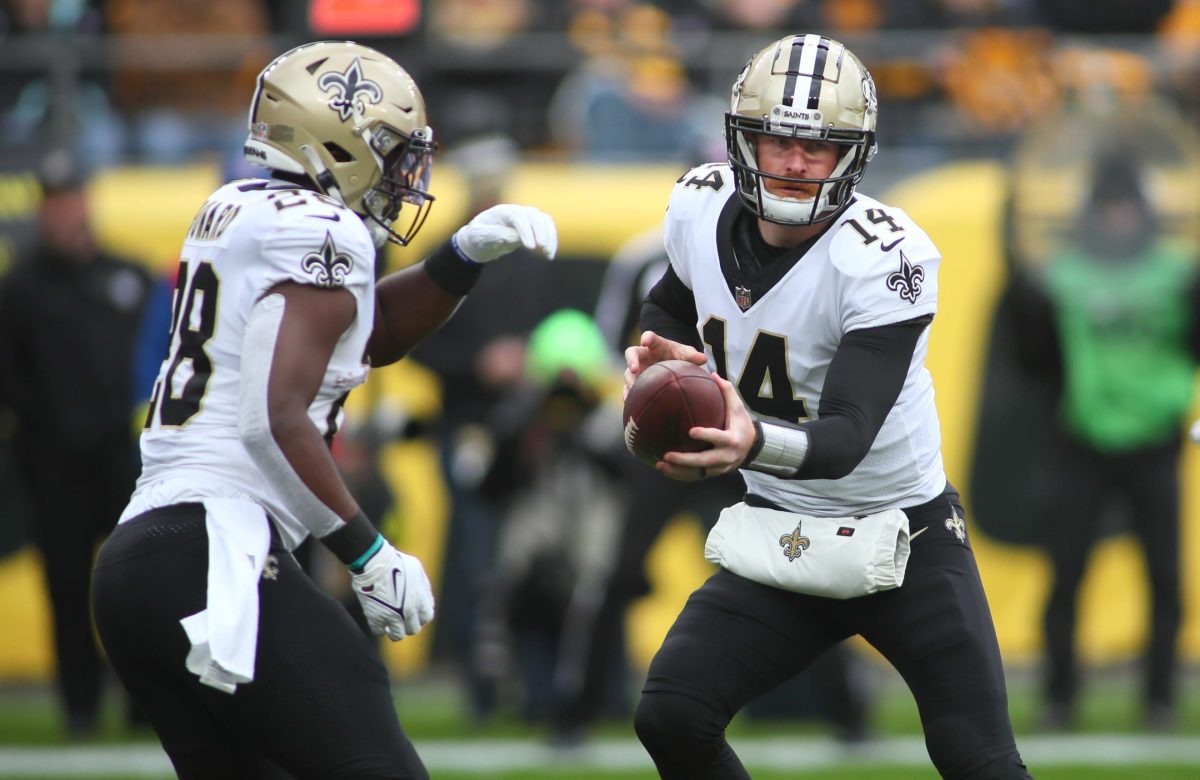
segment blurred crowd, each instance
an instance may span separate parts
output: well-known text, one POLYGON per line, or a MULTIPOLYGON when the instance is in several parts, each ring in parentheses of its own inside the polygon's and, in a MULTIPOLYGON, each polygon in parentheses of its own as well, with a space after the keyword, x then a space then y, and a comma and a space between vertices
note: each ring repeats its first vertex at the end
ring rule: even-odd
POLYGON ((1172 96, 1189 115, 1200 107, 1194 75, 1200 63, 1200 4, 1194 0, 1116 0, 1097 5, 1083 0, 491 0, 412 0, 394 3, 261 0, 5 0, 0 6, 0 135, 9 149, 48 141, 75 142, 93 166, 126 162, 175 163, 202 153, 232 162, 239 158, 243 106, 256 72, 278 53, 303 40, 332 36, 362 39, 402 62, 423 85, 445 149, 480 132, 503 132, 526 153, 567 159, 682 160, 720 140, 709 107, 726 101, 726 73, 739 67, 758 41, 782 30, 815 29, 853 44, 873 72, 887 121, 882 143, 936 148, 943 153, 1000 143, 1080 94, 1158 91, 1172 96))
MULTIPOLYGON (((689 163, 725 157, 720 125, 729 79, 750 52, 780 31, 816 30, 853 43, 875 76, 883 115, 881 143, 943 157, 984 152, 1009 157, 1040 121, 1066 107, 1160 96, 1188 123, 1200 116, 1200 0, 564 0, 413 0, 389 4, 282 0, 0 0, 0 169, 29 164, 31 149, 68 148, 81 171, 128 163, 176 164, 200 158, 219 161, 228 176, 240 173, 245 104, 254 76, 274 56, 300 41, 338 37, 362 39, 404 63, 422 85, 444 153, 467 178, 473 213, 496 203, 507 176, 522 159, 689 163)), ((440 409, 427 417, 371 411, 350 424, 335 451, 363 505, 384 516, 398 502, 380 471, 379 451, 390 440, 420 438, 436 445, 451 505, 433 657, 462 671, 472 711, 480 720, 513 707, 566 742, 577 740, 598 717, 629 715, 631 684, 624 632, 626 608, 649 589, 645 558, 668 521, 684 514, 706 528, 741 485, 739 479, 683 491, 626 455, 619 434, 619 355, 633 334, 638 304, 666 262, 658 234, 631 241, 610 263, 540 268, 517 256, 489 272, 455 318, 414 355, 441 381, 440 409)), ((1154 263, 1149 282, 1182 291, 1196 290, 1194 224, 1180 228, 1179 213, 1152 220, 1155 180, 1194 151, 1152 160, 1089 148, 1063 160, 1079 183, 1065 198, 1055 233, 1009 234, 1015 305, 1037 306, 1041 318, 1004 311, 1017 323, 1072 335, 1055 355, 1013 355, 1041 383, 1050 410, 1064 404, 1061 468, 1094 476, 1096 461, 1135 482, 1125 464, 1150 448, 1149 480, 1174 464, 1198 354, 1193 299, 1179 298, 1175 320, 1136 325, 1140 335, 1169 343, 1161 361, 1177 386, 1160 437, 1112 442, 1072 420, 1089 420, 1095 399, 1073 382, 1103 382, 1102 369, 1075 375, 1067 351, 1105 341, 1087 328, 1112 302, 1094 301, 1095 312, 1060 309, 1118 264, 1104 252, 1154 263), (1069 239, 1095 239, 1088 211, 1109 203, 1114 186, 1135 200, 1147 235, 1068 251, 1069 239), (1173 228, 1188 240, 1165 248, 1150 231, 1173 228)), ((1176 637, 1180 620, 1176 483, 1150 486, 1162 503, 1122 510, 1155 559, 1154 632, 1145 692, 1150 726, 1172 723, 1176 637)), ((1044 544, 1060 566, 1046 620, 1050 636, 1046 726, 1071 725, 1079 682, 1072 651, 1075 594, 1089 548, 1030 534, 1018 541, 1044 544)), ((760 703, 763 715, 825 717, 846 740, 866 736, 869 700, 855 656, 846 653, 796 683, 820 694, 760 703)), ((99 660, 88 655, 59 681, 74 729, 94 727, 99 660)), ((138 276, 135 301, 99 300, 82 280, 78 294, 106 311, 162 319, 161 281, 138 276)), ((137 323, 124 318, 122 363, 99 368, 127 373, 118 389, 132 410, 147 389, 138 367, 137 323)), ((1089 505, 1075 520, 1076 537, 1093 539, 1108 531, 1089 522, 1103 511, 1089 505)), ((983 483, 976 490, 981 523, 1006 511, 983 483)), ((112 453, 133 445, 123 430, 99 460, 130 465, 112 453)), ((57 629, 78 650, 79 615, 57 629)), ((1046 346, 1044 334, 999 337, 1046 346)), ((83 308, 62 333, 87 325, 83 308)), ((76 544, 91 545, 96 531, 89 524, 76 544)), ((78 594, 65 593, 64 609, 78 610, 78 594)), ((14 423, 0 413, 0 442, 14 423)), ((66 187, 42 178, 48 196, 66 187)), ((1037 199, 1015 200, 1010 217, 1037 199)))

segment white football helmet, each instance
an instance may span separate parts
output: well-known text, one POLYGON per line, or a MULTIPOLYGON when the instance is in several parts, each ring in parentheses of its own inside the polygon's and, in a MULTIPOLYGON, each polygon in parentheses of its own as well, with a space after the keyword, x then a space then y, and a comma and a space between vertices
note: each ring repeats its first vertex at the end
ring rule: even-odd
POLYGON ((876 153, 877 98, 873 80, 861 61, 840 42, 818 35, 788 35, 764 48, 752 57, 733 86, 730 111, 726 115, 726 138, 728 155, 743 203, 758 217, 771 222, 790 225, 808 225, 832 219, 848 205, 869 161, 876 153), (760 135, 773 135, 837 142, 845 149, 829 179, 796 179, 764 173, 757 164, 755 138, 760 135), (762 178, 819 185, 815 197, 806 199, 783 198, 769 193, 762 178))
POLYGON ((338 200, 363 217, 379 246, 389 239, 405 246, 422 226, 434 197, 428 192, 434 148, 432 129, 427 126, 424 100, 414 80, 395 61, 375 50, 352 42, 327 41, 301 45, 279 56, 260 73, 249 113, 249 134, 243 152, 250 163, 293 174, 307 175, 322 192, 338 200), (403 232, 392 229, 404 203, 416 207, 403 232))

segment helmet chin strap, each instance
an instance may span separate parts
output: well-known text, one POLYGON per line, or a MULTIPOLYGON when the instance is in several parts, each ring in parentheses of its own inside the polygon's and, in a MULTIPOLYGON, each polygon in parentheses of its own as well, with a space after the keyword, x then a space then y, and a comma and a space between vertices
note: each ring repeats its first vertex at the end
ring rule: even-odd
POLYGON ((363 221, 370 233, 373 242, 376 249, 380 249, 389 242, 390 236, 390 230, 373 217, 369 217, 363 221))

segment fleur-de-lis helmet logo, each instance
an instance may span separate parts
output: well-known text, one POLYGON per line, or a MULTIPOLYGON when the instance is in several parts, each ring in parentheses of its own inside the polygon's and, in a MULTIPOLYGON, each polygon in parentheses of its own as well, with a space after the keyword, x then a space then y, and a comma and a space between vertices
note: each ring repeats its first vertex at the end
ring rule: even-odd
POLYGON ((353 267, 353 261, 350 255, 337 250, 330 234, 327 232, 322 248, 318 251, 312 252, 304 256, 302 263, 303 270, 313 275, 317 285, 325 287, 338 287, 343 285, 346 276, 353 267))
POLYGON ((888 288, 899 293, 901 298, 913 303, 922 292, 922 285, 925 275, 924 269, 920 265, 915 266, 908 261, 902 249, 899 253, 901 262, 900 269, 889 274, 885 281, 888 288))
POLYGON ((341 120, 346 122, 355 112, 361 113, 365 110, 366 104, 379 104, 383 98, 382 91, 378 84, 364 77, 360 59, 356 56, 344 73, 336 71, 328 71, 319 76, 318 85, 323 92, 333 92, 328 105, 331 109, 337 111, 341 120))

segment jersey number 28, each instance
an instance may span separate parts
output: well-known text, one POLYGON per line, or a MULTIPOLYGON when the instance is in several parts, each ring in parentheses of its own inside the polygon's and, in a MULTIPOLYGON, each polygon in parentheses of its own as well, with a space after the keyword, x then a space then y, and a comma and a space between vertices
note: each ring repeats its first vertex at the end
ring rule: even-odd
POLYGON ((201 260, 193 265, 184 260, 179 265, 178 280, 174 294, 172 322, 168 342, 170 349, 167 359, 168 368, 155 385, 145 424, 147 429, 157 420, 161 426, 175 427, 185 425, 198 411, 212 373, 212 362, 204 347, 215 332, 219 280, 210 263, 201 260), (175 392, 177 374, 184 365, 191 371, 179 392, 175 392))

